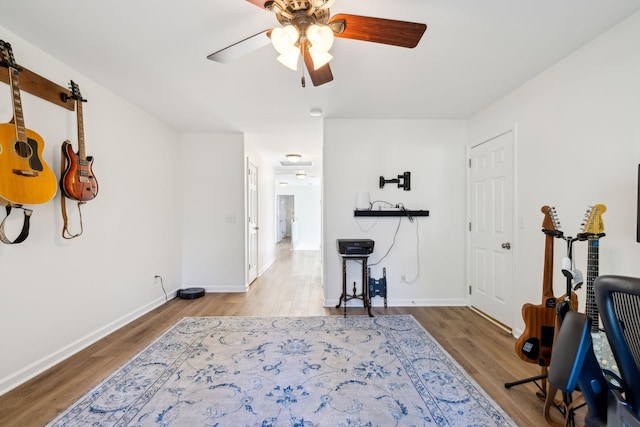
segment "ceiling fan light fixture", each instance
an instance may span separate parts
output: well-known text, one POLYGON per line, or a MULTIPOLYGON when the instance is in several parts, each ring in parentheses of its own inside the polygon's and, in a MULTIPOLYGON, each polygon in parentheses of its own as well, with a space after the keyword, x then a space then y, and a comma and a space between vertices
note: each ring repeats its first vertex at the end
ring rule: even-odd
POLYGON ((314 66, 314 70, 317 70, 323 66, 330 62, 333 57, 331 54, 325 51, 317 51, 312 46, 309 50, 314 66))
POLYGON ((292 50, 296 49, 296 44, 298 41, 299 35, 298 31, 294 25, 288 25, 284 27, 278 27, 274 28, 271 34, 271 38, 272 44, 276 50, 282 55, 286 55, 292 50))
POLYGON ((311 44, 312 48, 318 51, 324 52, 328 52, 331 48, 333 44, 334 40, 334 35, 333 31, 330 27, 326 25, 312 24, 307 28, 306 33, 307 38, 311 44))
POLYGON ((287 67, 294 71, 297 71, 298 59, 301 53, 296 49, 292 49, 286 54, 282 54, 277 57, 278 61, 287 67))

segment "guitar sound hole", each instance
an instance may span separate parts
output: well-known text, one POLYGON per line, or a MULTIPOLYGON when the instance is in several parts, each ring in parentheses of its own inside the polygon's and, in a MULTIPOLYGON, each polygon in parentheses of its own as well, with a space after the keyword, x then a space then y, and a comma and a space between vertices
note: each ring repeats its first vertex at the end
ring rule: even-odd
POLYGON ((24 158, 26 158, 31 157, 32 153, 32 149, 31 149, 30 145, 25 142, 21 141, 16 141, 15 145, 14 146, 15 152, 20 156, 24 158))

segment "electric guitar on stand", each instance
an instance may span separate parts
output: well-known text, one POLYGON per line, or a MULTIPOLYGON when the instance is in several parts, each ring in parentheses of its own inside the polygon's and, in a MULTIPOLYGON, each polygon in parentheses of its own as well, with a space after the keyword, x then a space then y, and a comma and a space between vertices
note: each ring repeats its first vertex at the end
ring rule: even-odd
POLYGON ((42 154, 44 147, 44 140, 35 132, 26 128, 23 113, 20 94, 19 79, 20 67, 16 64, 10 44, 0 40, 0 66, 8 68, 14 117, 9 123, 0 124, 0 197, 14 205, 46 203, 54 197, 57 191, 57 180, 54 173, 42 158, 42 154))
POLYGON ((549 366, 551 357, 556 319, 556 298, 553 294, 553 270, 554 248, 554 238, 562 236, 556 214, 555 209, 544 205, 541 210, 544 215, 542 230, 545 235, 545 246, 542 291, 542 302, 539 306, 526 302, 522 307, 522 316, 525 323, 525 329, 521 335, 516 341, 515 346, 516 354, 523 360, 530 363, 536 363, 544 367, 549 366))
POLYGON ((93 160, 93 156, 86 156, 85 147, 82 103, 87 101, 81 95, 79 87, 74 81, 70 82, 71 97, 76 103, 78 139, 78 152, 74 153, 71 143, 68 141, 63 142, 62 151, 65 161, 65 167, 60 182, 61 189, 66 197, 78 201, 86 201, 91 200, 97 196, 98 190, 98 183, 92 170, 93 160))
POLYGON ((599 273, 599 239, 604 236, 604 224, 602 218, 602 214, 607 210, 604 204, 598 204, 587 210, 586 217, 583 227, 582 233, 578 237, 585 238, 588 242, 587 274, 586 289, 586 299, 585 314, 592 319, 592 324, 591 329, 593 333, 599 331, 599 314, 597 305, 595 299, 593 284, 599 273))
POLYGON ((617 375, 618 373, 615 364, 615 360, 605 333, 599 327, 599 311, 595 300, 594 285, 594 281, 599 275, 599 253, 600 239, 605 236, 602 215, 606 210, 606 206, 602 204, 597 204, 587 210, 583 226, 583 230, 579 237, 586 238, 588 245, 585 315, 592 319, 591 333, 594 351, 599 363, 604 370, 611 370, 617 375))

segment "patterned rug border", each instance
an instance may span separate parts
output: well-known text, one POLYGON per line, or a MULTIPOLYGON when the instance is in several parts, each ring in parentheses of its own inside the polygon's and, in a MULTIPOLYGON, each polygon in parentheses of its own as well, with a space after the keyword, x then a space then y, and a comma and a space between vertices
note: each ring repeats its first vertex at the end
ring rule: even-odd
MULTIPOLYGON (((501 423, 495 424, 502 426, 518 426, 504 410, 477 382, 462 366, 433 336, 426 328, 417 321, 413 315, 407 314, 400 315, 380 315, 374 318, 364 315, 352 315, 346 318, 341 315, 325 316, 295 316, 289 317, 277 316, 273 317, 265 316, 193 316, 183 317, 167 328, 141 350, 118 367, 111 373, 52 419, 45 427, 58 426, 60 421, 69 414, 77 411, 80 406, 91 396, 98 393, 117 377, 130 370, 132 365, 140 358, 153 351, 153 348, 169 334, 175 330, 184 326, 185 322, 203 320, 214 320, 218 319, 240 325, 248 321, 254 322, 265 321, 271 324, 283 321, 293 324, 304 321, 321 320, 323 325, 318 330, 329 327, 347 326, 368 320, 373 322, 378 318, 395 319, 409 319, 418 330, 445 356, 443 361, 450 369, 452 368, 460 374, 459 379, 463 378, 464 388, 470 393, 480 394, 488 407, 493 411, 495 418, 501 419, 501 423)), ((443 424, 437 421, 436 425, 451 425, 447 423, 443 424)), ((75 424, 59 424, 71 426, 75 424)), ((388 330, 394 329, 388 326, 388 330)), ((177 363, 179 359, 171 364, 177 363)), ((419 392, 419 387, 415 388, 419 392)))

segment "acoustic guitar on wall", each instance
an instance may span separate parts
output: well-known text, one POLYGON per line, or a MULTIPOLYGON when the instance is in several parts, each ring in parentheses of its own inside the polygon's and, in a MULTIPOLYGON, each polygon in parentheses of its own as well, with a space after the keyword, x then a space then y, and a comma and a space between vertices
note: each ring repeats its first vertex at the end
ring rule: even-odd
POLYGON ((65 160, 65 167, 60 181, 61 189, 66 197, 79 201, 86 201, 91 200, 97 196, 98 192, 98 183, 92 169, 94 157, 86 155, 85 146, 82 103, 87 101, 82 98, 79 87, 74 81, 70 82, 71 97, 76 103, 78 139, 78 153, 74 152, 71 143, 68 141, 63 142, 62 149, 63 156, 65 160))
POLYGON ((23 114, 19 84, 19 75, 20 67, 16 64, 10 44, 0 40, 0 66, 8 68, 12 96, 13 118, 9 123, 0 124, 0 197, 13 204, 39 204, 48 202, 54 197, 57 191, 57 180, 54 173, 42 158, 42 154, 44 147, 44 140, 35 132, 26 128, 23 114))
MULTIPOLYGON (((544 367, 549 366, 551 357, 557 315, 556 306, 559 302, 564 300, 566 296, 556 298, 553 294, 553 273, 554 237, 562 237, 563 233, 560 231, 555 209, 544 205, 541 209, 545 216, 542 225, 542 230, 545 235, 545 246, 542 291, 542 303, 538 305, 527 303, 522 306, 522 316, 525 323, 525 329, 514 345, 517 356, 527 362, 536 363, 544 367)), ((571 305, 577 308, 577 296, 572 292, 571 299, 571 305)))

